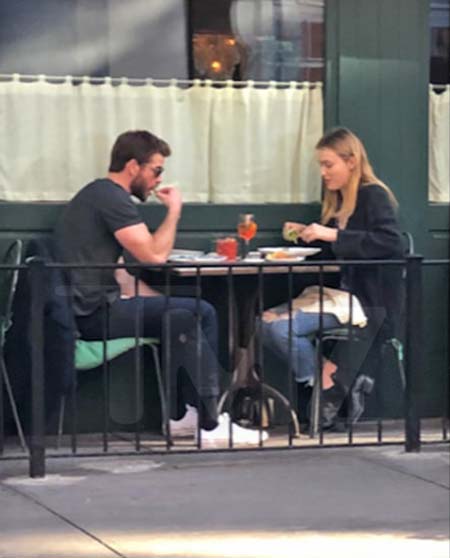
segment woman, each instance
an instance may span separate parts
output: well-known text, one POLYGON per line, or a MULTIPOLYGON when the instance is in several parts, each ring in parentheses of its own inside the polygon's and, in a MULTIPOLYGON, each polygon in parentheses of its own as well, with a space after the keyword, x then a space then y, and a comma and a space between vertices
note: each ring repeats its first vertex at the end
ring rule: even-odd
MULTIPOLYGON (((324 135, 316 147, 324 188, 321 222, 308 225, 287 221, 283 228, 284 235, 296 236, 306 244, 314 243, 322 248, 321 259, 373 259, 402 258, 403 245, 396 214, 397 203, 391 191, 374 173, 363 145, 359 138, 346 128, 337 128, 324 135)), ((376 356, 380 341, 395 328, 394 317, 400 313, 401 295, 401 270, 396 266, 343 266, 339 290, 352 292, 353 298, 353 325, 364 326, 368 343, 365 358, 366 364, 376 356)), ((317 360, 311 336, 319 330, 318 298, 319 290, 316 286, 293 301, 292 324, 292 362, 296 380, 299 386, 299 403, 304 403, 306 387, 312 383, 317 360)), ((342 402, 354 379, 352 373, 331 360, 324 360, 322 371, 322 385, 324 390, 323 423, 325 427, 332 425, 342 402)), ((263 336, 265 345, 273 349, 284 359, 288 359, 289 317, 286 304, 265 311, 263 318, 263 336)), ((338 298, 344 296, 348 306, 349 294, 329 291, 323 300, 323 330, 337 327, 350 320, 340 315, 338 298)), ((357 380, 359 389, 370 388, 374 380, 363 377, 357 380)))

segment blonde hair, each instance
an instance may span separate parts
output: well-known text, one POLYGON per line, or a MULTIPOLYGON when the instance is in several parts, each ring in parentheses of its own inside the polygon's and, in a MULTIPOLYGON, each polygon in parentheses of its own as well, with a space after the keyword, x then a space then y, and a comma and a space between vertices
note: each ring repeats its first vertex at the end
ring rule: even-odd
POLYGON ((333 217, 337 220, 340 228, 345 228, 348 220, 355 210, 358 191, 359 188, 369 184, 378 184, 386 190, 394 207, 398 205, 394 195, 390 189, 376 176, 370 163, 364 146, 359 138, 349 130, 345 128, 335 128, 325 134, 316 145, 316 150, 327 148, 332 150, 340 157, 347 162, 352 156, 354 160, 354 167, 347 187, 339 192, 325 189, 322 207, 321 224, 327 224, 333 217))

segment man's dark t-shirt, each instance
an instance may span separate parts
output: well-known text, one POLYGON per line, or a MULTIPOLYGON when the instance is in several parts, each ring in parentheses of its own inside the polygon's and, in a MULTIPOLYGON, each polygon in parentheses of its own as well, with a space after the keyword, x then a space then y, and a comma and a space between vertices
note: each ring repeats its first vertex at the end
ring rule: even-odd
MULTIPOLYGON (((55 231, 59 254, 63 262, 92 264, 105 263, 116 263, 123 250, 114 235, 115 231, 131 225, 140 224, 142 220, 129 194, 119 185, 108 179, 98 179, 84 187, 69 203, 55 231)), ((101 306, 103 297, 110 303, 120 297, 120 289, 114 277, 114 269, 71 269, 71 281, 74 300, 74 311, 77 316, 88 316, 101 306)))

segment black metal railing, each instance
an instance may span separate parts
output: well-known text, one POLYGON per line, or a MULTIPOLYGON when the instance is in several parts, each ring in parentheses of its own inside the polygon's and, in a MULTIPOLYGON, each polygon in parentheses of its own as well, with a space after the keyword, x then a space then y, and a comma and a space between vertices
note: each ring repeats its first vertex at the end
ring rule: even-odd
MULTIPOLYGON (((419 406, 420 382, 424 372, 423 293, 422 275, 424 268, 431 266, 448 271, 449 260, 423 260, 422 256, 412 255, 403 259, 393 260, 315 260, 288 263, 268 262, 175 263, 153 266, 138 264, 112 264, 83 265, 51 263, 36 259, 19 268, 28 275, 31 297, 30 319, 31 375, 31 416, 28 440, 31 477, 39 477, 45 474, 46 455, 63 455, 65 450, 54 453, 46 447, 47 442, 45 404, 45 326, 46 301, 44 295, 49 284, 48 276, 54 269, 69 274, 78 268, 101 269, 127 268, 136 273, 134 289, 138 290, 138 279, 149 273, 158 274, 162 282, 162 292, 168 302, 170 296, 176 296, 181 284, 188 279, 192 295, 197 301, 195 314, 196 332, 196 367, 194 374, 196 385, 200 383, 202 349, 199 304, 205 293, 205 281, 215 281, 221 276, 221 284, 216 286, 217 299, 226 309, 226 345, 228 378, 236 377, 237 356, 247 359, 242 367, 247 373, 247 385, 238 378, 228 382, 228 407, 232 410, 238 391, 247 389, 256 414, 255 424, 260 432, 258 449, 281 448, 280 444, 272 445, 263 443, 261 433, 267 425, 268 399, 280 396, 278 403, 289 406, 294 413, 288 416, 285 448, 311 447, 311 444, 297 444, 298 432, 294 417, 297 405, 297 397, 292 363, 293 355, 292 344, 293 332, 292 319, 294 294, 300 278, 314 277, 314 283, 324 287, 330 274, 343 269, 351 270, 347 275, 351 292, 352 272, 362 267, 373 269, 380 279, 382 270, 392 266, 402 269, 405 283, 404 358, 405 385, 404 394, 404 433, 403 442, 407 452, 421 451, 421 423, 419 406), (275 276, 279 291, 287 301, 289 321, 288 361, 280 375, 284 374, 287 386, 286 395, 270 386, 261 339, 261 315, 268 304, 267 283, 275 276), (242 266, 248 271, 241 275, 242 266), (237 355, 239 346, 243 351, 237 355), (210 271, 205 276, 205 267, 210 271)), ((170 320, 165 320, 160 355, 162 363, 163 395, 166 413, 162 412, 165 432, 164 442, 150 447, 143 444, 143 429, 137 404, 133 433, 134 448, 128 449, 119 448, 119 452, 197 451, 202 449, 201 435, 192 447, 174 445, 169 424, 173 396, 169 373, 173 357, 165 340, 170 339, 170 320)), ((109 368, 106 356, 107 329, 105 324, 103 339, 102 385, 103 420, 100 449, 97 444, 80 453, 78 446, 76 373, 70 389, 71 417, 70 453, 91 455, 111 453, 110 442, 111 432, 109 400, 109 368)), ((143 365, 139 339, 143 336, 140 317, 135 315, 134 390, 136 402, 142 399, 142 378, 139 372, 143 365)), ((311 430, 302 440, 314 439, 319 446, 332 446, 336 444, 334 437, 328 437, 321 424, 321 373, 317 377, 319 403, 317 433, 311 430)), ((363 444, 395 443, 384 439, 382 416, 376 419, 376 438, 372 441, 364 440, 363 444)), ((448 440, 448 407, 442 410, 442 432, 437 441, 448 440)), ((316 337, 320 364, 325 329, 321 317, 319 331, 316 337)), ((351 422, 346 429, 346 445, 355 445, 354 426, 351 422)), ((347 345, 350 359, 355 330, 349 326, 347 345)), ((228 451, 236 449, 230 428, 230 440, 223 450, 228 451)), ((70 297, 70 291, 60 290, 58 296, 70 297)), ((350 316, 353 312, 351 295, 349 296, 350 316)), ((323 300, 321 296, 320 307, 322 317, 323 300)), ((196 406, 201 407, 199 395, 196 406)))

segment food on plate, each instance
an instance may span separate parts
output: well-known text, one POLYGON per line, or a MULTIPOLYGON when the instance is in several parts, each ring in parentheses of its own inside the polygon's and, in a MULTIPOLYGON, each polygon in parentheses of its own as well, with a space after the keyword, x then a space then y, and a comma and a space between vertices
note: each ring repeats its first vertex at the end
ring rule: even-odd
POLYGON ((285 260, 294 260, 298 259, 298 256, 287 251, 283 250, 279 250, 270 253, 266 255, 266 259, 270 261, 285 260))

